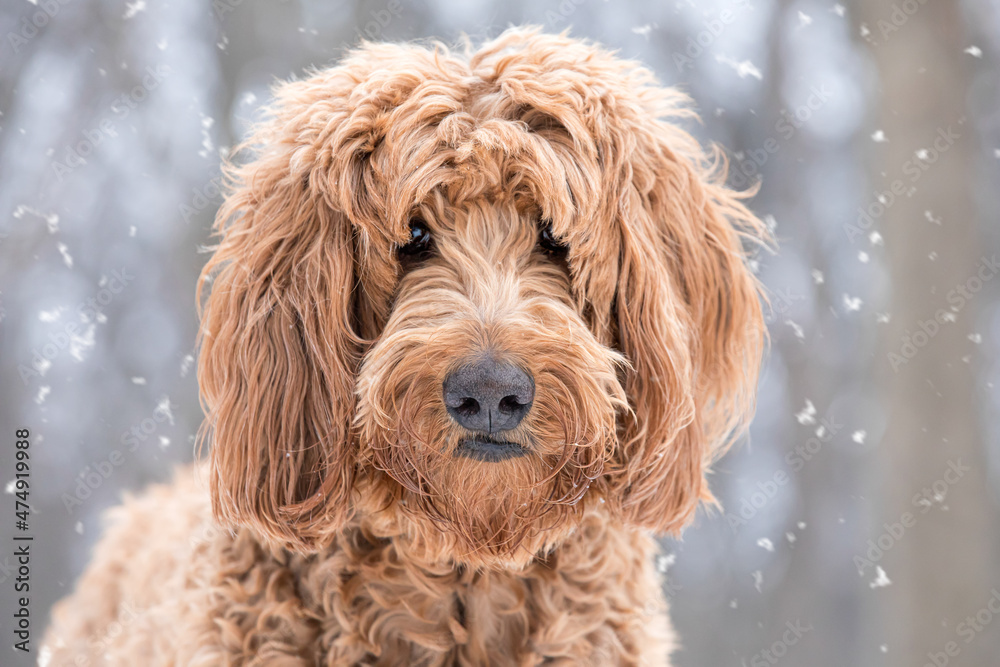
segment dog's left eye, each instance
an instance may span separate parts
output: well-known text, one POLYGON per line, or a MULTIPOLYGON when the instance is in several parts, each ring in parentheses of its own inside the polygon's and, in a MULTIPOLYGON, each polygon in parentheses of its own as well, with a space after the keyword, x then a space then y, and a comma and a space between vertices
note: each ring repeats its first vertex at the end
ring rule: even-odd
POLYGON ((406 244, 400 247, 398 251, 400 255, 408 259, 421 259, 431 252, 432 238, 430 230, 424 221, 419 219, 414 219, 410 221, 410 239, 406 244))
POLYGON ((549 253, 560 255, 564 254, 569 248, 555 236, 552 230, 551 223, 545 221, 539 230, 538 244, 542 249, 549 253))

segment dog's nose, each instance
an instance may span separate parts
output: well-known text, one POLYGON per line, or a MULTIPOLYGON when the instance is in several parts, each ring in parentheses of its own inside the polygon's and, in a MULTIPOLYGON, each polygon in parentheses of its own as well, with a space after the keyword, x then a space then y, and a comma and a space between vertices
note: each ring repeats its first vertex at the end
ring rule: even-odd
POLYGON ((460 367, 448 375, 443 384, 444 399, 448 412, 457 423, 472 431, 487 433, 512 429, 517 426, 530 409, 534 396, 534 380, 528 373, 511 363, 500 362, 488 355, 475 362, 460 367))

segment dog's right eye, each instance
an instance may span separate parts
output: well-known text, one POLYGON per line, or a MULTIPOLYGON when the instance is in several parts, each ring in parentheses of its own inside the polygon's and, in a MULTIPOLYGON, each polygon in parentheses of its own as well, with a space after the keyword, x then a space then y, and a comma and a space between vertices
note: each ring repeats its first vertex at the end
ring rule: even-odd
POLYGON ((432 247, 432 237, 429 229, 424 221, 419 219, 412 219, 410 222, 410 239, 406 244, 400 247, 398 251, 400 256, 410 260, 419 260, 424 258, 429 255, 432 247))
POLYGON ((552 255, 561 257, 566 254, 568 247, 560 239, 556 237, 552 229, 551 222, 546 221, 541 227, 538 238, 538 245, 546 252, 552 255))

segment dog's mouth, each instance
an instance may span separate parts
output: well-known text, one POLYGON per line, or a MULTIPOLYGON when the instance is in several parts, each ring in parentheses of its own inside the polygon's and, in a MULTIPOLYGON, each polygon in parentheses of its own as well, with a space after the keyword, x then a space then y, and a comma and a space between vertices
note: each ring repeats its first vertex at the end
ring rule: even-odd
POLYGON ((530 451, 522 445, 508 441, 495 439, 485 436, 477 436, 460 440, 455 451, 455 456, 463 457, 486 462, 497 462, 527 455, 530 451))

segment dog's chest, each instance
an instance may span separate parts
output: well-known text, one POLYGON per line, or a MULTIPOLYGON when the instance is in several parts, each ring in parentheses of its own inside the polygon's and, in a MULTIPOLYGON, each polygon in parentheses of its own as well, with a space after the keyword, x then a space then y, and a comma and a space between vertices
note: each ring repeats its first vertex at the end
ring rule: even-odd
POLYGON ((330 551, 308 558, 294 556, 254 562, 244 561, 252 569, 237 576, 255 601, 233 614, 245 631, 241 645, 254 645, 258 654, 292 650, 307 663, 330 665, 443 665, 645 664, 645 656, 666 654, 665 610, 655 572, 651 566, 652 542, 643 535, 623 532, 606 523, 592 522, 543 561, 534 562, 521 572, 473 571, 450 567, 433 568, 406 558, 391 541, 370 542, 357 535, 347 535, 330 551))

